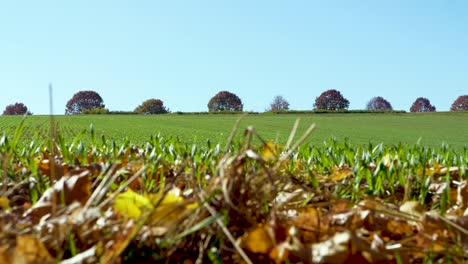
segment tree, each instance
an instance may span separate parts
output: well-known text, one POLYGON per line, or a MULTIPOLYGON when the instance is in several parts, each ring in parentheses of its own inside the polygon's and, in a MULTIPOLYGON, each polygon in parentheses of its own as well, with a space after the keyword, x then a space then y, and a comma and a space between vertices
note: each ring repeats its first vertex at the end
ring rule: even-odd
POLYGON ((81 114, 83 110, 87 110, 100 109, 105 107, 103 100, 97 92, 93 91, 81 91, 77 93, 67 102, 65 112, 67 114, 81 114))
POLYGON ((26 114, 31 115, 32 113, 28 111, 28 108, 22 103, 18 103, 17 101, 17 103, 9 105, 6 107, 3 113, 3 115, 22 115, 26 114))
POLYGON ((318 97, 316 99, 314 104, 314 108, 320 110, 343 110, 348 108, 349 106, 349 101, 343 97, 341 93, 336 90, 332 89, 324 92, 318 97))
POLYGON ((436 110, 435 106, 431 105, 430 101, 426 98, 422 97, 420 97, 415 100, 410 109, 410 112, 432 112, 436 111, 436 110))
POLYGON ((461 111, 468 110, 468 95, 462 95, 464 96, 459 96, 453 103, 450 109, 452 111, 461 111))
POLYGON ((145 101, 134 110, 135 113, 146 114, 162 114, 170 112, 164 107, 163 102, 162 100, 158 99, 150 99, 145 101))
POLYGON ((274 97, 273 101, 270 105, 269 109, 266 110, 268 111, 285 111, 289 110, 289 102, 282 96, 279 95, 274 97))
POLYGON ((236 95, 227 91, 221 91, 211 98, 208 104, 208 108, 210 112, 217 111, 242 111, 243 109, 243 105, 241 99, 236 95))
POLYGON ((387 100, 382 97, 378 96, 379 97, 374 97, 368 102, 367 106, 367 110, 371 111, 380 110, 393 110, 392 106, 387 100))

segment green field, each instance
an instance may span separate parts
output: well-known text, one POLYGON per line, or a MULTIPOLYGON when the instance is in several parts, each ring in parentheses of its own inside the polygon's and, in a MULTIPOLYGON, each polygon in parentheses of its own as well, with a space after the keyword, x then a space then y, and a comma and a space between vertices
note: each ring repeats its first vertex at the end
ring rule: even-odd
MULTIPOLYGON (((317 128, 309 139, 308 143, 319 144, 333 136, 340 140, 346 138, 353 144, 381 143, 388 144, 415 144, 419 141, 421 145, 432 147, 440 147, 443 142, 448 143, 453 149, 461 149, 468 146, 468 112, 451 112, 445 113, 412 114, 408 113, 392 114, 370 114, 366 113, 358 114, 293 114, 271 115, 262 114, 245 116, 239 128, 243 129, 252 125, 264 139, 281 143, 285 143, 296 120, 301 120, 297 135, 302 134, 310 124, 315 123, 317 128)), ((89 128, 92 123, 97 137, 105 135, 107 139, 114 139, 120 143, 125 137, 135 144, 142 144, 148 140, 151 135, 161 134, 166 137, 179 137, 183 142, 205 144, 208 139, 213 143, 225 143, 240 115, 178 115, 172 114, 147 116, 139 115, 102 115, 80 116, 56 116, 55 120, 60 126, 60 134, 67 140, 71 140, 82 131, 89 128)), ((49 116, 28 116, 25 122, 25 126, 21 139, 26 142, 34 138, 46 138, 49 125, 49 116)), ((13 116, 1 116, 0 121, 0 131, 6 131, 11 135, 23 117, 13 116)), ((85 135, 82 139, 85 143, 89 140, 89 136, 85 135)))
POLYGON ((103 115, 54 116, 52 120, 59 124, 57 141, 51 153, 51 141, 47 141, 51 118, 47 116, 28 116, 21 127, 22 117, 0 117, 0 128, 7 136, 0 137, 0 243, 0 263, 56 263, 61 260, 73 260, 67 263, 366 263, 466 263, 468 259, 466 236, 468 228, 466 213, 468 209, 468 113, 404 114, 257 114, 246 116, 240 125, 241 130, 252 125, 264 139, 285 143, 297 118, 302 120, 296 139, 313 123, 318 127, 307 140, 322 147, 301 146, 295 139, 291 147, 271 143, 249 142, 257 134, 251 130, 237 133, 241 140, 223 147, 240 115, 103 115), (451 147, 440 147, 446 141, 451 147), (370 146, 369 142, 385 144, 370 146), (329 140, 334 135, 339 141, 329 140))

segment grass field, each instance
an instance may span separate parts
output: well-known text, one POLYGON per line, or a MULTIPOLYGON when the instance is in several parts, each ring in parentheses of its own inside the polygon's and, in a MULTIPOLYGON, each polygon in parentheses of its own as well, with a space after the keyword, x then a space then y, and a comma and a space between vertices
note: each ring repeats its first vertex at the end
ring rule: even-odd
POLYGON ((50 118, 46 116, 29 116, 21 126, 22 117, 0 117, 0 131, 6 131, 7 137, 0 137, 0 263, 57 263, 63 259, 68 263, 466 263, 468 259, 468 152, 467 144, 468 113, 400 114, 354 114, 285 115, 252 115, 245 117, 240 125, 241 130, 251 124, 264 139, 285 143, 296 119, 302 120, 296 135, 300 137, 311 123, 317 123, 317 129, 309 135, 308 142, 322 147, 303 146, 296 140, 290 146, 265 142, 250 142, 257 134, 251 130, 237 133, 240 139, 225 149, 224 145, 239 115, 79 116, 55 116, 61 135, 52 149, 47 141, 50 118), (368 141, 385 144, 369 146, 368 141), (446 141, 451 147, 439 147, 446 141), (78 137, 88 142, 80 145, 78 137), (101 139, 101 133, 107 140, 105 144, 101 139), (329 140, 334 135, 338 140, 329 140), (342 139, 349 138, 349 144, 342 139))
MULTIPOLYGON (((443 142, 448 143, 453 149, 461 149, 468 146, 468 112, 451 112, 443 113, 412 114, 408 113, 394 114, 324 114, 308 115, 304 114, 280 115, 250 115, 244 118, 240 126, 241 130, 251 125, 267 140, 282 143, 286 142, 295 121, 299 118, 301 122, 297 134, 303 133, 311 123, 316 123, 317 128, 306 143, 319 144, 333 136, 340 140, 346 138, 353 144, 381 143, 388 144, 415 144, 419 141, 421 145, 432 147, 440 147, 443 142)), ((179 137, 183 142, 190 143, 205 144, 208 139, 213 143, 225 143, 239 115, 157 115, 153 116, 133 115, 92 115, 88 116, 56 116, 55 120, 59 123, 61 135, 67 140, 71 140, 83 130, 89 128, 92 123, 97 136, 104 134, 107 139, 114 139, 118 142, 122 142, 123 138, 128 138, 133 144, 142 144, 148 140, 151 135, 155 135, 159 133, 164 136, 179 137)), ((21 139, 26 142, 35 137, 46 138, 49 125, 49 116, 29 116, 26 120, 25 128, 21 139)), ((1 116, 0 121, 0 131, 7 131, 11 135, 23 117, 13 116, 1 116)), ((90 138, 85 136, 81 139, 86 143, 90 138)))

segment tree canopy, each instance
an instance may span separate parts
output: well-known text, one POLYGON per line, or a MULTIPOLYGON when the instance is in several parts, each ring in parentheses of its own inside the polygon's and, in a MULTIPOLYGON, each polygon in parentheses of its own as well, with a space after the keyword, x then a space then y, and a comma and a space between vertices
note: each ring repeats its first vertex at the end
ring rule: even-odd
POLYGON ((81 114, 85 110, 89 110, 105 108, 105 106, 102 98, 97 92, 93 91, 79 91, 78 93, 74 94, 74 96, 67 102, 65 112, 67 114, 81 114))
POLYGON ((314 108, 318 110, 344 110, 348 108, 349 106, 349 101, 345 98, 343 96, 339 91, 332 89, 324 92, 318 97, 316 99, 314 104, 314 108))
POLYGON ((367 110, 371 111, 380 110, 393 110, 392 105, 385 99, 383 97, 377 96, 378 97, 374 97, 368 102, 367 106, 367 110))
POLYGON ((415 100, 410 109, 410 112, 432 112, 436 111, 436 110, 435 106, 431 105, 429 99, 422 97, 420 97, 415 100))
POLYGON ((271 104, 270 105, 269 109, 266 110, 268 111, 285 111, 289 110, 289 103, 283 96, 279 95, 277 96, 275 96, 271 104))
POLYGON ((211 98, 208 104, 208 109, 210 112, 219 111, 242 111, 243 109, 243 105, 241 99, 236 95, 230 92, 226 91, 221 91, 211 98))
POLYGON ((450 110, 453 111, 463 111, 468 110, 468 95, 463 95, 461 96, 460 96, 455 100, 451 106, 450 110))
POLYGON ((162 100, 158 99, 150 99, 145 101, 134 110, 135 113, 146 114, 162 114, 170 112, 164 106, 164 105, 162 100))
POLYGON ((28 108, 22 103, 17 102, 14 104, 8 105, 5 109, 3 113, 3 115, 18 115, 31 114, 28 110, 28 108))

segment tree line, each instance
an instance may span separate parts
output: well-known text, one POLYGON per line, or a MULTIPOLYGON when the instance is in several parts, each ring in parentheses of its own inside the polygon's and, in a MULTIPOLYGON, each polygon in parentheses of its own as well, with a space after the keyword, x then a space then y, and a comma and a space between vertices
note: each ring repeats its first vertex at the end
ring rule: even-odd
MULTIPOLYGON (((108 114, 112 112, 105 108, 104 100, 96 91, 79 91, 66 103, 65 114, 69 115, 80 114, 108 114)), ((210 99, 207 105, 209 112, 232 111, 243 111, 243 104, 241 99, 235 94, 228 91, 220 91, 210 99)), ((340 110, 347 110, 349 106, 349 101, 337 90, 331 89, 324 92, 316 98, 313 107, 314 110, 325 110, 329 111, 340 110)), ((169 109, 165 107, 162 100, 153 98, 145 101, 131 112, 116 112, 119 113, 154 114, 159 114, 170 113, 169 109)), ((377 96, 370 99, 366 106, 366 110, 371 111, 393 111, 393 107, 389 101, 380 96, 377 96)), ((420 97, 415 100, 410 108, 410 112, 436 112, 436 107, 432 105, 428 98, 420 97)), ((265 111, 289 111, 289 103, 283 96, 277 95, 265 111)), ((9 105, 4 110, 3 115, 17 115, 32 114, 24 104, 17 102, 17 103, 9 105)), ((459 111, 468 110, 468 95, 461 95, 452 103, 450 111, 459 111)))

